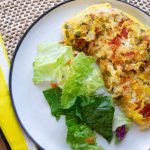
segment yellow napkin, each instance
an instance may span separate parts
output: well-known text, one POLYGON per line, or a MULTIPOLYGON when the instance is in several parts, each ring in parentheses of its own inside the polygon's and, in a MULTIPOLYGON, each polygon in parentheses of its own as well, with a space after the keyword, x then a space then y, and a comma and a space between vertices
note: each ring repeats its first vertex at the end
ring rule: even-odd
POLYGON ((9 94, 8 86, 8 82, 9 68, 10 64, 7 55, 2 38, 1 34, 0 37, 0 127, 2 130, 12 150, 36 150, 36 148, 34 144, 27 138, 20 127, 18 123, 14 112, 9 94))

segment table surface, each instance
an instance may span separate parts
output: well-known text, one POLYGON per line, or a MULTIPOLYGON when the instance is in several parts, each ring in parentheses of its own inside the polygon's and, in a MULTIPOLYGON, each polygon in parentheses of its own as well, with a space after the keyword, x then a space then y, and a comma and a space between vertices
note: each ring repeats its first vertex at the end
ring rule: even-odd
MULTIPOLYGON (((39 16, 52 7, 64 1, 68 1, 66 0, 0 0, 0 32, 2 35, 8 54, 9 59, 11 60, 13 56, 15 49, 16 46, 19 40, 22 36, 26 30, 39 16)), ((125 1, 141 9, 150 15, 150 0, 123 0, 121 1, 125 1)), ((0 135, 0 150, 4 150, 8 149, 5 147, 7 147, 4 143, 6 142, 1 134, 0 135)))

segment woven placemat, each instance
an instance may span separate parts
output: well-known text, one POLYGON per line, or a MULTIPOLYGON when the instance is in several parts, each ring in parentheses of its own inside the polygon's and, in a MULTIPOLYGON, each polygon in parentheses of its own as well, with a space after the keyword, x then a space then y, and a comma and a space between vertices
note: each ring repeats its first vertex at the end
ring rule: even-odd
MULTIPOLYGON (((42 14, 49 9, 55 5, 56 5, 66 0, 0 0, 0 33, 2 34, 8 53, 8 54, 10 61, 12 57, 16 46, 19 40, 25 31, 30 25, 36 19, 42 14)), ((149 14, 150 14, 150 0, 123 0, 134 5, 138 7, 149 14)))

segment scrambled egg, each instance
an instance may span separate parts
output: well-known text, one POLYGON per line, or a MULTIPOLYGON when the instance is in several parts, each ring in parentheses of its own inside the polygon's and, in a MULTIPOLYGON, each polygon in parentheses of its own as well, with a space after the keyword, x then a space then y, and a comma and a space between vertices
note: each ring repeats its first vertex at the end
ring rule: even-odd
POLYGON ((68 45, 73 46, 76 50, 85 52, 88 55, 94 56, 97 60, 97 62, 102 72, 104 81, 107 88, 113 95, 114 100, 122 109, 128 117, 133 119, 136 123, 140 125, 142 129, 149 128, 150 126, 150 30, 139 21, 135 18, 124 12, 118 9, 114 8, 113 9, 109 3, 100 4, 91 6, 67 21, 63 26, 64 38, 64 42, 68 45))

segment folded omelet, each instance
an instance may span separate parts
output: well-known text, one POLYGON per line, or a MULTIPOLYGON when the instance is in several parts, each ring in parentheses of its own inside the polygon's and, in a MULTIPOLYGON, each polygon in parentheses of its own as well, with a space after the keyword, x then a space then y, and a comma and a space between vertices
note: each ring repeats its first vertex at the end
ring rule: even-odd
POLYGON ((73 46, 75 50, 82 51, 89 55, 94 56, 97 60, 97 62, 102 72, 104 81, 107 88, 113 95, 114 102, 118 104, 128 117, 132 119, 144 129, 150 127, 150 32, 149 28, 142 24, 139 20, 120 10, 112 7, 109 3, 104 3, 91 6, 67 21, 63 24, 64 42, 65 44, 73 46))

